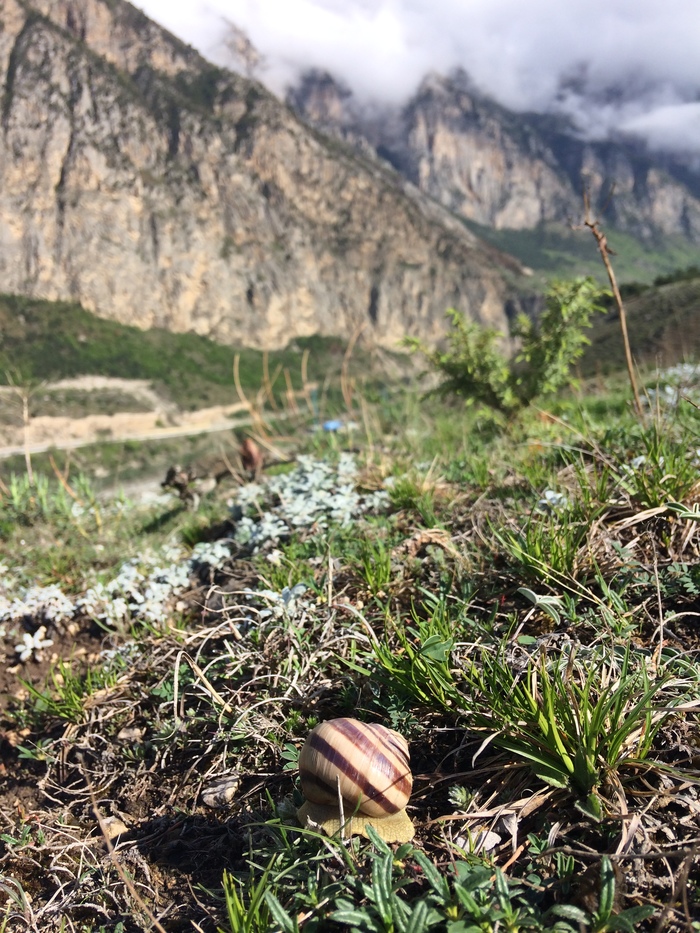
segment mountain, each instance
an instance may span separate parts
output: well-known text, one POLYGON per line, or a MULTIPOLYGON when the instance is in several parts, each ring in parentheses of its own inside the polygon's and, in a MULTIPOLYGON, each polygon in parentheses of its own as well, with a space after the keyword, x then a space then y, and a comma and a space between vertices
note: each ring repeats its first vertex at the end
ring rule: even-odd
POLYGON ((4 87, 0 117, 0 267, 3 291, 44 298, 78 301, 86 308, 125 324, 194 332, 257 347, 276 347, 310 333, 349 335, 361 328, 377 342, 391 346, 406 333, 433 339, 445 330, 445 310, 452 305, 488 325, 505 328, 509 284, 521 271, 519 263, 482 242, 448 211, 386 165, 310 128, 258 83, 215 67, 124 0, 3 0, 0 30, 0 74, 4 87))
POLYGON ((551 223, 566 224, 581 217, 584 180, 596 210, 612 226, 653 246, 663 237, 676 237, 700 245, 700 169, 685 157, 650 153, 640 142, 626 138, 599 142, 583 139, 570 122, 548 115, 511 112, 475 89, 462 70, 448 76, 428 75, 406 106, 378 109, 362 107, 349 91, 327 73, 309 71, 289 93, 288 102, 308 123, 379 156, 434 200, 467 221, 498 230, 527 230, 551 223))

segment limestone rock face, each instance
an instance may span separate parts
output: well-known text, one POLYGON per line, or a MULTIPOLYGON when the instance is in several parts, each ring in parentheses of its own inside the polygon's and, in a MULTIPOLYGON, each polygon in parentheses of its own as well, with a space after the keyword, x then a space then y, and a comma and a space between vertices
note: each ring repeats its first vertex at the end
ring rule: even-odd
POLYGON ((329 75, 310 71, 288 95, 288 102, 307 121, 385 159, 425 193, 460 216, 494 228, 528 229, 549 221, 568 222, 581 216, 581 190, 585 178, 594 204, 618 228, 643 238, 674 234, 700 244, 700 173, 680 157, 653 156, 632 140, 613 142, 586 142, 562 121, 533 114, 514 114, 475 90, 464 73, 427 77, 405 108, 385 109, 381 114, 360 107, 352 95, 329 75), (614 198, 609 196, 614 182, 614 198))
POLYGON ((3 291, 80 301, 86 308, 124 323, 200 333, 253 346, 275 347, 308 333, 351 335, 359 328, 378 342, 390 346, 407 333, 433 340, 445 330, 445 309, 455 307, 491 326, 505 327, 506 278, 519 274, 518 264, 482 243, 455 218, 385 166, 309 129, 285 106, 256 83, 214 67, 123 0, 4 0, 0 28, 0 78, 4 85, 0 133, 0 272, 3 291))

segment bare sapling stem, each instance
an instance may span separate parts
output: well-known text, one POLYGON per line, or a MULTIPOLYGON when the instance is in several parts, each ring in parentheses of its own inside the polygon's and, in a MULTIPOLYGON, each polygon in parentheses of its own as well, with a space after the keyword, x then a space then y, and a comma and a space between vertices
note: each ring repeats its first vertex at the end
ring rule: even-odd
POLYGON ((590 206, 590 198, 588 192, 584 191, 583 197, 584 205, 584 226, 590 229, 595 239, 606 270, 618 311, 628 373, 633 395, 635 411, 641 421, 643 417, 643 411, 636 378, 628 334, 625 310, 610 258, 610 250, 605 233, 600 229, 600 221, 592 217, 590 206))
POLYGON ((22 386, 12 373, 6 372, 6 378, 8 384, 20 400, 22 412, 23 443, 26 472, 30 486, 34 486, 34 477, 31 458, 30 441, 29 429, 31 421, 30 400, 33 392, 43 387, 45 383, 41 383, 33 387, 27 386, 22 386))
POLYGON ((29 393, 25 391, 21 393, 22 407, 23 429, 24 455, 27 475, 30 485, 34 487, 34 480, 29 439, 30 416, 29 405, 29 393))

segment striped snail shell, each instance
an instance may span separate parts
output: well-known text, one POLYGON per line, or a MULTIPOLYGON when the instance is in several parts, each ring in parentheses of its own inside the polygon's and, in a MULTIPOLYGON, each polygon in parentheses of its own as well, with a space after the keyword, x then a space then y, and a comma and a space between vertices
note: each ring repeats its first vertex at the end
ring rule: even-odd
POLYGON ((303 795, 312 803, 333 805, 338 803, 338 780, 342 797, 350 807, 368 816, 380 818, 399 812, 407 805, 412 789, 412 775, 410 770, 408 744, 400 734, 379 724, 366 724, 350 718, 339 718, 319 724, 312 730, 300 752, 299 767, 303 795))

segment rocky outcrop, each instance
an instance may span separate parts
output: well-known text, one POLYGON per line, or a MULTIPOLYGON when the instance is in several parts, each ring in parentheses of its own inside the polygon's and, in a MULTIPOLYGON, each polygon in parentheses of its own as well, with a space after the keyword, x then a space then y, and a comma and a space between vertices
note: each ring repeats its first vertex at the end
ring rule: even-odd
POLYGON ((390 162, 402 175, 448 209, 476 223, 501 229, 527 229, 549 221, 567 222, 581 215, 581 191, 585 181, 597 209, 617 228, 642 238, 677 234, 700 244, 700 174, 673 157, 653 157, 634 141, 586 142, 565 121, 539 115, 512 113, 476 91, 464 73, 427 77, 405 108, 386 109, 380 114, 360 107, 349 91, 326 74, 309 72, 289 94, 288 101, 308 122, 390 162))
POLYGON ((0 69, 4 86, 0 133, 0 273, 3 291, 80 301, 86 308, 124 323, 199 333, 260 347, 282 346, 295 336, 317 333, 350 335, 361 327, 378 342, 390 346, 407 333, 435 339, 445 328, 444 310, 453 305, 489 325, 504 327, 505 278, 519 274, 518 264, 481 243, 465 226, 377 161, 365 160, 349 147, 318 135, 258 84, 212 66, 123 0, 4 0, 0 33, 0 69))

